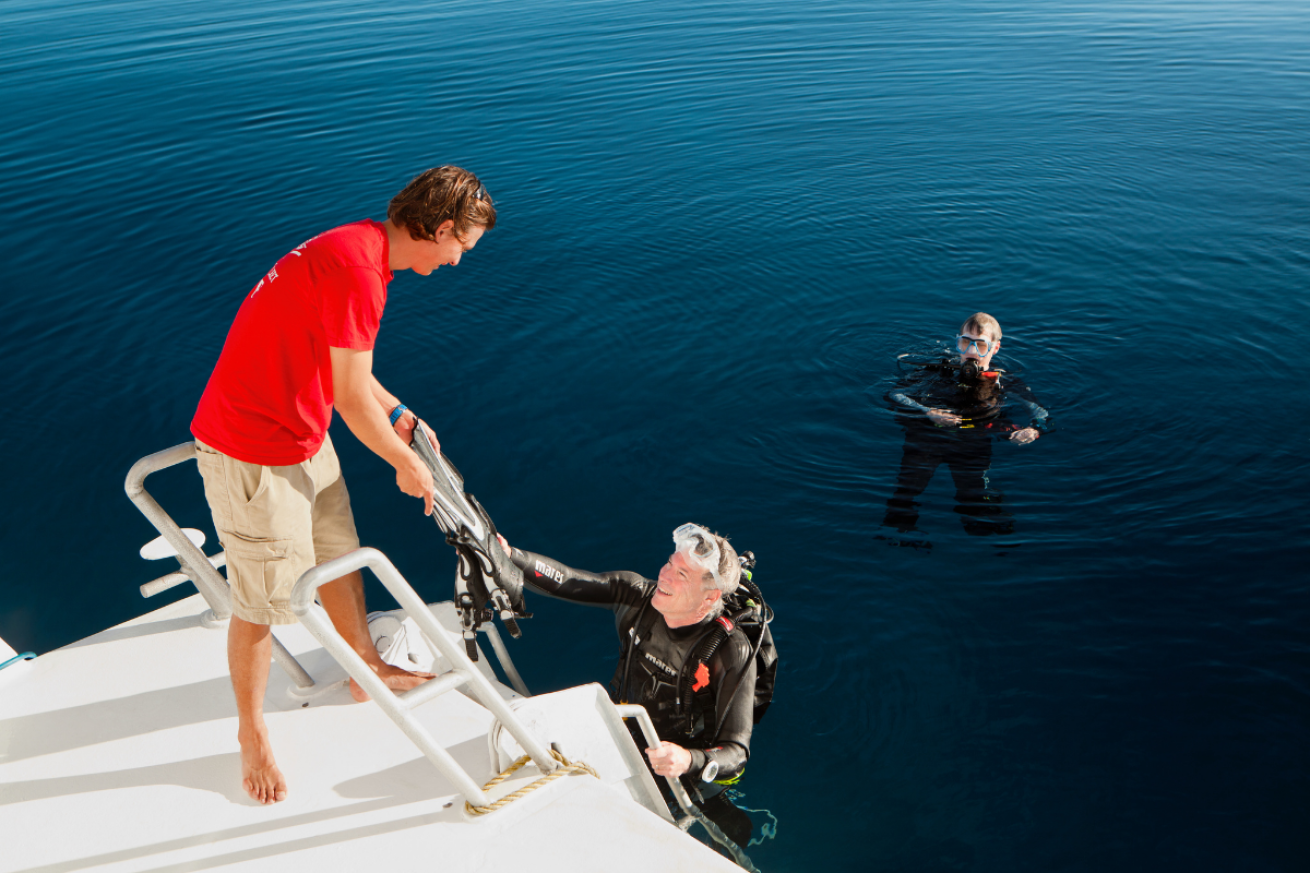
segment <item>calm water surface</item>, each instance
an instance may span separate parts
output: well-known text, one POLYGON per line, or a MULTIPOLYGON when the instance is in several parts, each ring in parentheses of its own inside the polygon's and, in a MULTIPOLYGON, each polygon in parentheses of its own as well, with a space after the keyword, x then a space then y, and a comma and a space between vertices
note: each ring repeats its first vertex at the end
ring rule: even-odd
MULTIPOLYGON (((420 2, 386 9, 360 2, 8 2, 0 3, 0 200, 6 207, 0 313, 1 635, 19 649, 49 650, 150 609, 135 587, 158 572, 134 553, 154 533, 123 497, 122 478, 135 458, 188 439, 187 424, 240 299, 283 253, 324 228, 384 212, 387 199, 421 168, 450 161, 476 170, 497 198, 503 221, 458 268, 394 281, 375 366, 383 382, 437 427, 445 447, 512 542, 587 568, 657 571, 678 522, 703 521, 757 552, 783 658, 779 698, 756 736, 744 802, 779 816, 778 838, 751 851, 765 871, 1303 870, 1310 856, 1310 663, 1306 517, 1310 430, 1304 374, 1310 267, 1310 15, 1291 0, 819 2, 420 2), (977 309, 997 315, 1005 330, 1003 357, 1052 412, 1053 431, 1030 446, 997 445, 988 481, 1014 522, 1005 536, 971 537, 959 522, 946 469, 925 492, 913 548, 880 523, 899 468, 902 434, 882 396, 897 378, 896 355, 944 341, 977 309)), ((383 549, 432 600, 448 597, 452 555, 382 464, 342 430, 337 436, 365 543, 383 549)), ((515 656, 534 691, 608 678, 616 648, 607 614, 539 601, 515 656)), ((210 527, 194 472, 152 477, 152 488, 183 524, 210 527)))

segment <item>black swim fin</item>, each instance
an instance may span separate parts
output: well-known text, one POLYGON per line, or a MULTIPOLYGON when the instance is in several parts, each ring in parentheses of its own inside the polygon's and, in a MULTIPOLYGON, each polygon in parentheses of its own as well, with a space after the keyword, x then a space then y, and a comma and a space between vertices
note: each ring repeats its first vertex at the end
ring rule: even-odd
POLYGON ((433 518, 458 556, 455 602, 461 613, 465 639, 472 658, 476 659, 475 632, 481 624, 498 614, 513 637, 521 637, 516 619, 530 617, 524 606, 522 573, 504 552, 497 539, 494 522, 474 496, 465 492, 463 478, 446 456, 432 448, 427 429, 419 422, 415 427, 412 447, 432 472, 435 488, 433 518))

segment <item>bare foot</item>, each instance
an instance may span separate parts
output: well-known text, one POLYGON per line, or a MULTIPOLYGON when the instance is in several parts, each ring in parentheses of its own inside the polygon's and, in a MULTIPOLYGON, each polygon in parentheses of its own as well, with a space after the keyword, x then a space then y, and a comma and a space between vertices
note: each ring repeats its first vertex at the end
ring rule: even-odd
MULTIPOLYGON (((434 678, 434 674, 423 672, 411 672, 382 662, 370 665, 388 688, 396 692, 406 691, 434 678)), ((369 694, 352 678, 349 684, 352 697, 358 702, 364 702, 370 699, 369 694)))
POLYGON ((276 765, 267 734, 256 736, 248 741, 240 736, 242 772, 242 786, 251 798, 262 804, 269 804, 285 800, 288 793, 285 778, 276 765))

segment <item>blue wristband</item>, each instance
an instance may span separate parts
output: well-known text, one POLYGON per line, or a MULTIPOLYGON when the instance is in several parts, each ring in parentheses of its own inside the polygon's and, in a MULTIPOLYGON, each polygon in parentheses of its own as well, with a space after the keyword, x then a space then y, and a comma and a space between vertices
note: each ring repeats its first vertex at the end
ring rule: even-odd
POLYGON ((403 414, 408 408, 403 404, 399 404, 390 412, 390 424, 394 427, 403 414))

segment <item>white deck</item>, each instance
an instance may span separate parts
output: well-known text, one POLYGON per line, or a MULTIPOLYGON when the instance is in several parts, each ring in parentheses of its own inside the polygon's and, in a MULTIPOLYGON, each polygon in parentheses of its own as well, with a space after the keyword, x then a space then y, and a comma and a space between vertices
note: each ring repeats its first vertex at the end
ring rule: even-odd
MULTIPOLYGON (((289 680, 276 666, 271 671, 265 711, 278 761, 289 783, 288 800, 260 807, 240 790, 235 708, 226 667, 226 631, 203 628, 197 621, 206 604, 196 595, 0 673, 0 873, 67 873, 71 871, 193 871, 224 867, 253 870, 373 873, 380 869, 455 871, 642 870, 740 870, 735 865, 632 801, 626 792, 588 776, 568 776, 501 811, 476 819, 465 816, 462 799, 377 706, 353 703, 342 686, 304 704, 289 694, 289 680)), ((485 735, 492 720, 488 711, 460 693, 449 693, 417 709, 418 717, 480 784, 492 776, 485 735)), ((280 639, 322 685, 345 675, 300 625, 274 629, 280 639)))

